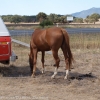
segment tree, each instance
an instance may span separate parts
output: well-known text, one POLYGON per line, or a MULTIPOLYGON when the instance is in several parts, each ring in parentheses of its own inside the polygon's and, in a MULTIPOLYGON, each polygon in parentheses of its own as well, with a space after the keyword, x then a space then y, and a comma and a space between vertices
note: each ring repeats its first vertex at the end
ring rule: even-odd
POLYGON ((88 24, 90 22, 89 15, 86 17, 87 18, 83 20, 88 24))
POLYGON ((62 23, 66 23, 67 22, 66 17, 67 16, 61 16, 60 19, 61 24, 62 23))
POLYGON ((61 15, 54 14, 50 13, 52 14, 48 15, 48 19, 54 23, 64 22, 64 17, 61 15))
POLYGON ((83 20, 88 24, 89 23, 89 19, 87 18, 83 20))
POLYGON ((75 17, 74 22, 79 23, 83 23, 83 19, 81 18, 76 18, 75 17))
POLYGON ((47 15, 45 13, 41 12, 37 14, 36 17, 40 22, 46 19, 47 19, 47 15))
POLYGON ((54 22, 55 18, 55 14, 53 14, 51 13, 48 17, 49 20, 53 22, 54 22))
POLYGON ((44 20, 40 22, 40 27, 41 25, 44 29, 44 25, 45 26, 53 25, 53 22, 49 20, 44 20))
POLYGON ((100 17, 100 15, 96 13, 95 13, 90 16, 89 17, 90 21, 94 23, 95 25, 96 20, 97 22, 100 17))
POLYGON ((3 15, 2 17, 4 22, 10 22, 11 18, 13 15, 3 15))
POLYGON ((54 22, 54 23, 58 23, 60 21, 60 17, 57 15, 55 15, 54 22))
POLYGON ((25 22, 29 22, 27 23, 31 22, 35 22, 36 20, 36 16, 22 16, 22 21, 25 22))
POLYGON ((21 16, 17 15, 15 15, 11 17, 10 22, 12 23, 16 23, 14 24, 21 22, 22 20, 21 16))

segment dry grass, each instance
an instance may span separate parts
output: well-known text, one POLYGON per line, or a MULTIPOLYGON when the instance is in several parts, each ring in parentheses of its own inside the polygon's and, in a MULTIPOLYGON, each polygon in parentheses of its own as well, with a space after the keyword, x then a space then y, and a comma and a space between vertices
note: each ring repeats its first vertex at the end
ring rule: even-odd
MULTIPOLYGON (((73 34, 69 34, 70 38, 70 44, 72 49, 91 49, 96 48, 96 49, 100 48, 100 33, 88 33, 86 34, 82 33, 78 34, 77 33, 73 34)), ((30 41, 31 36, 27 35, 23 35, 25 36, 16 36, 14 37, 13 35, 13 38, 24 42, 27 43, 31 42, 30 41)))

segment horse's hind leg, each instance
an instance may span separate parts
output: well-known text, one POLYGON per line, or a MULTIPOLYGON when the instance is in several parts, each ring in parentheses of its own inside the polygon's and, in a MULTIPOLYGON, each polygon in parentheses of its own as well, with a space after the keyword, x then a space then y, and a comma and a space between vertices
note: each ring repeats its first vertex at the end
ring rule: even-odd
POLYGON ((64 78, 64 79, 68 79, 69 71, 69 64, 68 60, 67 49, 65 43, 64 43, 61 48, 63 52, 65 58, 66 68, 65 66, 66 70, 66 74, 64 78))
POLYGON ((55 69, 54 73, 51 77, 51 78, 55 78, 56 75, 59 67, 59 64, 60 60, 58 56, 58 50, 52 50, 53 56, 55 60, 56 65, 57 67, 55 69))
POLYGON ((43 74, 45 71, 44 65, 44 61, 45 51, 42 51, 42 59, 41 57, 42 65, 42 69, 43 67, 42 72, 43 74))

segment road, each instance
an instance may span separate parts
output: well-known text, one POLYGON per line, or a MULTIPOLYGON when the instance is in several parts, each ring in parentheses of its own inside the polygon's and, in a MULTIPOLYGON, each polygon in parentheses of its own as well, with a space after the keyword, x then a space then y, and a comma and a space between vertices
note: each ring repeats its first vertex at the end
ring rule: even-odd
MULTIPOLYGON (((66 28, 66 30, 69 34, 82 33, 100 33, 100 28, 66 28)), ((9 31, 12 36, 21 35, 31 35, 32 34, 34 30, 9 30, 9 31)))

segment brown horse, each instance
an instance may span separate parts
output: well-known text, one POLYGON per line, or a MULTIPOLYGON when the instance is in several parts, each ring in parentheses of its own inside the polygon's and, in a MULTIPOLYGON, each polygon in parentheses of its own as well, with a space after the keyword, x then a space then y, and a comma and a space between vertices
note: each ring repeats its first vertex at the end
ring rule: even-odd
POLYGON ((71 64, 72 64, 73 57, 71 51, 69 43, 69 37, 67 32, 65 32, 67 31, 59 27, 51 27, 53 28, 41 29, 37 29, 33 32, 30 43, 30 47, 29 62, 33 78, 35 76, 36 68, 37 54, 40 50, 42 53, 42 60, 41 58, 43 70, 42 73, 44 72, 44 59, 45 51, 47 51, 51 50, 54 58, 55 60, 55 62, 56 66, 55 71, 51 78, 54 78, 57 73, 57 69, 59 68, 59 64, 60 60, 58 56, 58 52, 59 48, 61 48, 63 52, 65 58, 66 68, 66 76, 63 78, 65 79, 69 78, 68 77, 69 72, 71 64))

